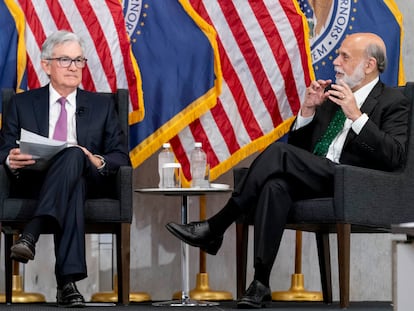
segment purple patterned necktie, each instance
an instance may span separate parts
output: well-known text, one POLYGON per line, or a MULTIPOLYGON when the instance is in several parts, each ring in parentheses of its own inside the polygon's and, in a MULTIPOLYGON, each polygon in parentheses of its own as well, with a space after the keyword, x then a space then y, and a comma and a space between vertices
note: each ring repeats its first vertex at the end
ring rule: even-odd
POLYGON ((65 106, 66 102, 66 98, 62 97, 57 100, 57 102, 61 105, 61 109, 60 114, 56 123, 54 132, 53 139, 62 141, 66 141, 67 139, 67 112, 65 106))

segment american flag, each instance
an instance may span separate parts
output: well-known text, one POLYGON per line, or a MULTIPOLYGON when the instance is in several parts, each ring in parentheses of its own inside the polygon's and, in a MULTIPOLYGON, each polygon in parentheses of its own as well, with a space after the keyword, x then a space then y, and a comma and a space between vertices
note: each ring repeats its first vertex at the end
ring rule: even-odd
POLYGON ((211 170, 209 175, 213 180, 230 169, 241 160, 280 138, 287 132, 292 118, 298 111, 307 86, 313 75, 309 54, 309 48, 305 34, 307 30, 306 20, 296 2, 291 0, 261 0, 239 1, 217 0, 189 0, 192 6, 216 31, 223 77, 222 92, 215 107, 187 127, 171 140, 174 152, 183 167, 184 173, 188 178, 189 155, 195 141, 201 141, 207 154, 211 170))
POLYGON ((53 0, 40 1, 16 0, 24 13, 25 33, 25 40, 27 55, 27 76, 29 89, 37 88, 48 83, 49 79, 41 68, 40 61, 40 49, 47 36, 58 29, 63 29, 75 32, 85 41, 86 49, 85 54, 89 61, 83 72, 82 88, 90 91, 113 92, 118 88, 128 88, 130 92, 130 107, 131 115, 130 119, 139 120, 141 111, 142 99, 141 83, 138 68, 135 59, 131 57, 131 51, 128 37, 126 31, 121 2, 114 0, 101 1, 85 0, 63 0, 59 1, 53 0))

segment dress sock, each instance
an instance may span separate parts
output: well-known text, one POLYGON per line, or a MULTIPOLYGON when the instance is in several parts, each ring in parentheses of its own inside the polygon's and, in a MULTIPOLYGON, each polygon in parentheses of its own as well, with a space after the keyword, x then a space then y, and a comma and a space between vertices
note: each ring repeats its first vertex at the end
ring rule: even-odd
POLYGON ((254 279, 257 280, 267 287, 269 287, 269 282, 271 269, 270 269, 262 264, 256 264, 255 267, 254 279))
POLYGON ((207 220, 209 224, 211 232, 217 235, 223 235, 227 228, 242 214, 240 209, 231 198, 230 198, 226 205, 217 213, 211 217, 207 220))
POLYGON ((75 282, 75 278, 71 275, 64 275, 66 276, 61 276, 57 281, 58 288, 61 289, 63 288, 63 286, 70 282, 75 282))

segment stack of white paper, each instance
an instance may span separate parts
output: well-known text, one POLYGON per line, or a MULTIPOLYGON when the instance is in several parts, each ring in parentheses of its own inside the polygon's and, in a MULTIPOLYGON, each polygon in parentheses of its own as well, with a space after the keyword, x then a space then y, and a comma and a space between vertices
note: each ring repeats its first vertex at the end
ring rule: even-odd
POLYGON ((69 146, 66 142, 51 139, 26 130, 21 128, 21 134, 19 144, 21 153, 28 154, 32 155, 33 159, 35 159, 36 163, 28 168, 32 169, 41 170, 47 168, 48 165, 51 158, 59 152, 69 146))

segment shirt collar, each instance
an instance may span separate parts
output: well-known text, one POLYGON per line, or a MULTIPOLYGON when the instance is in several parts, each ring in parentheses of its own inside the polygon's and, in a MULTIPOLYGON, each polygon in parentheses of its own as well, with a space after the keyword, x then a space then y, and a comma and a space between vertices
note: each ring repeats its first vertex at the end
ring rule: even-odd
POLYGON ((355 92, 354 91, 354 95, 358 108, 361 108, 362 105, 365 101, 369 94, 375 86, 379 80, 379 77, 376 78, 364 86, 359 89, 355 92))
MULTIPOLYGON (((62 97, 53 87, 50 83, 49 85, 50 103, 56 103, 58 99, 62 97)), ((72 105, 75 106, 76 100, 77 89, 76 89, 66 97, 67 103, 72 106, 72 105)))

